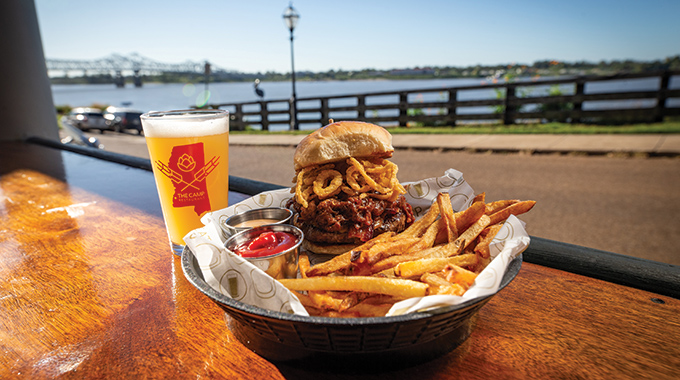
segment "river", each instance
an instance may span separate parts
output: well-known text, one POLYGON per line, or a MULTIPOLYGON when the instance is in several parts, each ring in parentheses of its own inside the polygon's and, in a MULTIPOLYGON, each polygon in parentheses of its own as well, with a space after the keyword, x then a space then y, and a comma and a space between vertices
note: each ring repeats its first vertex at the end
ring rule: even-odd
MULTIPOLYGON (((156 110, 179 109, 195 106, 204 101, 205 84, 193 84, 173 83, 169 84, 146 83, 140 88, 135 88, 131 83, 122 88, 117 88, 112 84, 64 85, 52 85, 54 105, 84 106, 96 103, 117 106, 129 106, 143 111, 156 110)), ((441 88, 481 84, 484 79, 476 78, 459 79, 411 80, 368 80, 346 81, 296 81, 297 98, 321 96, 346 95, 358 93, 427 88, 441 88)), ((210 83, 208 87, 210 94, 209 103, 247 102, 260 100, 254 92, 253 82, 237 83, 210 83)), ((264 100, 287 99, 291 96, 291 82, 261 82, 259 88, 265 92, 264 100)))

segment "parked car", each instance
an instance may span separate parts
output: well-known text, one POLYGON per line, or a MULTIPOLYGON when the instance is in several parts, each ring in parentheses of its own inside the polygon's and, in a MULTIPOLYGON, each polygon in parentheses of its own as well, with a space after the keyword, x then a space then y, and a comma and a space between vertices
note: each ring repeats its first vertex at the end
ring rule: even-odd
POLYGON ((142 112, 134 109, 114 107, 108 107, 105 115, 114 131, 121 132, 127 130, 134 130, 140 135, 143 133, 140 116, 142 115, 142 112))
POLYGON ((102 134, 103 131, 112 129, 101 110, 95 108, 81 107, 72 109, 67 118, 74 126, 81 130, 86 131, 94 129, 99 130, 102 134))
POLYGON ((60 131, 61 141, 64 144, 72 144, 90 147, 100 149, 104 149, 104 145, 94 136, 87 136, 79 129, 71 123, 67 116, 62 116, 61 120, 61 127, 62 127, 60 131))

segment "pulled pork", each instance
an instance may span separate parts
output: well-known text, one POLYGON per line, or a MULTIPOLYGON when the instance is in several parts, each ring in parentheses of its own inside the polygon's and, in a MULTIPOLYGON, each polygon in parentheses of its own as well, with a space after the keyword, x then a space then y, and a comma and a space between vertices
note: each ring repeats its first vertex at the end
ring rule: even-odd
POLYGON ((394 202, 369 197, 351 196, 340 194, 337 198, 331 198, 320 201, 316 200, 311 201, 308 207, 304 208, 292 199, 289 204, 298 214, 298 224, 301 225, 306 238, 316 243, 337 244, 360 244, 384 232, 401 232, 413 222, 414 218, 412 209, 403 196, 399 196, 394 202))

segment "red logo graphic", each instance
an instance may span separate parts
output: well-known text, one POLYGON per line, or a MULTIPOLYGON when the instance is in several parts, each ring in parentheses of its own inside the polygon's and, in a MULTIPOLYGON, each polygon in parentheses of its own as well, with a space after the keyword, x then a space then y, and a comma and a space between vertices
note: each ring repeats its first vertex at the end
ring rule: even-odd
POLYGON ((168 164, 158 161, 155 162, 157 169, 172 181, 175 189, 173 197, 173 207, 184 207, 193 206, 196 213, 199 216, 210 210, 210 203, 208 195, 206 180, 208 176, 219 164, 219 156, 211 158, 209 162, 205 163, 203 143, 196 143, 187 145, 177 146, 172 149, 168 164))

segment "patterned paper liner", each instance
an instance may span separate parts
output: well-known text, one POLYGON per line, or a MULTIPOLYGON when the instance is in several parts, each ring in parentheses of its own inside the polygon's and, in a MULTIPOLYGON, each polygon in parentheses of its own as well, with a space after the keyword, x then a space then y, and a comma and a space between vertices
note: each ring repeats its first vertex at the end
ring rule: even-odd
MULTIPOLYGON (((225 238, 219 225, 229 217, 250 209, 276 206, 282 208, 291 197, 290 189, 285 189, 263 192, 232 206, 206 214, 201 218, 205 226, 192 231, 184 237, 185 242, 195 255, 205 280, 214 289, 238 301, 275 311, 305 315, 309 315, 295 295, 265 273, 242 258, 228 253, 224 247, 225 238)), ((490 247, 492 261, 477 277, 474 283, 463 296, 430 296, 405 300, 394 305, 387 315, 396 315, 424 310, 437 307, 459 304, 468 300, 493 294, 498 290, 504 272, 511 260, 525 250, 530 240, 523 223, 512 215, 505 223, 494 239, 490 247)), ((451 198, 453 210, 457 212, 470 206, 475 194, 473 190, 463 178, 462 172, 449 168, 443 176, 404 184, 407 191, 406 198, 413 208, 416 219, 426 213, 439 192, 447 192, 451 198)), ((329 257, 315 256, 310 258, 313 264, 329 257)))

